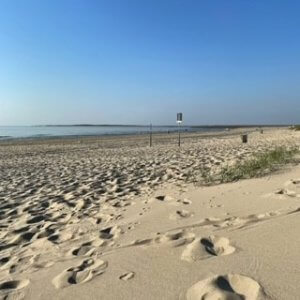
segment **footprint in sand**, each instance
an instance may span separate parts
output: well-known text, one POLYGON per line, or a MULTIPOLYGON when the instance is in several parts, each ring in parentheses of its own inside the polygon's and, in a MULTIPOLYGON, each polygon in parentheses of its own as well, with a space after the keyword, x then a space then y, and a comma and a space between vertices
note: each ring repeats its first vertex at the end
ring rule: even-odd
POLYGON ((27 286, 30 282, 30 281, 26 279, 24 280, 16 280, 0 282, 0 292, 9 292, 21 289, 27 286))
POLYGON ((296 178, 298 179, 292 179, 292 183, 295 184, 295 185, 300 184, 300 178, 296 178))
POLYGON ((46 220, 47 216, 43 215, 36 215, 38 216, 33 216, 33 217, 28 219, 27 222, 27 224, 33 224, 41 222, 46 220))
POLYGON ((123 233, 122 229, 118 226, 114 226, 112 227, 108 227, 104 229, 100 230, 100 238, 107 240, 114 239, 118 237, 119 235, 123 233))
POLYGON ((160 201, 169 202, 173 201, 174 199, 173 197, 166 195, 159 195, 161 196, 157 196, 156 199, 160 201))
POLYGON ((31 267, 35 270, 43 269, 44 268, 48 268, 54 265, 54 262, 48 259, 45 261, 40 259, 40 254, 33 256, 30 260, 31 267))
POLYGON ((4 265, 9 262, 11 258, 8 256, 6 257, 4 257, 0 258, 0 269, 2 266, 6 266, 4 265))
POLYGON ((132 279, 133 277, 134 279, 135 273, 133 272, 128 272, 124 274, 119 277, 120 280, 127 281, 132 279))
POLYGON ((130 246, 145 246, 158 244, 163 246, 174 247, 178 247, 187 244, 192 243, 195 238, 195 234, 190 232, 186 232, 185 230, 176 230, 178 231, 168 232, 163 234, 159 233, 157 233, 157 237, 155 238, 143 239, 136 240, 131 243, 130 242, 130 246))
POLYGON ((192 201, 188 199, 184 198, 185 199, 180 199, 176 201, 177 203, 181 204, 188 205, 192 204, 192 201))
POLYGON ((186 210, 182 209, 183 210, 178 210, 174 213, 170 215, 170 219, 172 220, 176 220, 181 219, 188 218, 194 215, 190 212, 186 210))
POLYGON ((297 196, 296 192, 286 189, 278 189, 276 192, 275 190, 275 194, 282 195, 286 195, 291 197, 295 197, 297 196))
POLYGON ((9 274, 12 274, 18 272, 18 273, 22 273, 28 269, 32 264, 33 255, 29 255, 29 256, 20 257, 14 256, 12 257, 10 265, 8 270, 9 274))
POLYGON ((298 179, 293 179, 287 181, 287 183, 286 181, 284 185, 287 186, 293 185, 294 186, 300 185, 300 178, 296 178, 298 179))
POLYGON ((64 271, 52 280, 53 285, 57 288, 64 288, 72 285, 81 284, 87 282, 91 280, 95 277, 104 273, 104 270, 107 268, 108 264, 106 261, 90 259, 85 259, 80 265, 76 267, 70 268, 64 271))
POLYGON ((86 242, 88 243, 84 243, 79 247, 72 250, 71 249, 71 254, 74 256, 90 256, 94 254, 95 248, 93 247, 91 242, 86 242))
POLYGON ((158 236, 155 240, 156 244, 157 243, 173 247, 176 247, 184 245, 193 241, 195 237, 195 234, 188 232, 183 231, 185 230, 177 230, 179 231, 169 232, 162 235, 159 234, 159 238, 158 236))
POLYGON ((181 204, 188 205, 192 204, 192 201, 188 199, 184 198, 186 199, 183 199, 181 202, 183 203, 181 204))
POLYGON ((231 246, 229 240, 224 237, 219 237, 211 236, 207 238, 198 238, 196 239, 186 247, 182 254, 181 259, 190 262, 209 258, 211 255, 215 256, 219 256, 228 255, 234 252, 235 248, 231 246))
POLYGON ((248 277, 237 274, 228 274, 223 276, 217 276, 213 277, 200 281, 187 290, 186 297, 187 300, 197 300, 202 299, 209 300, 213 300, 217 299, 222 300, 257 300, 261 291, 260 285, 254 280, 248 277))
POLYGON ((106 241, 99 239, 100 240, 86 242, 82 244, 78 247, 71 250, 69 254, 69 255, 74 256, 92 256, 95 252, 97 247, 105 246, 106 245, 106 241))
POLYGON ((281 189, 280 188, 277 192, 283 191, 283 194, 287 194, 288 195, 286 192, 293 194, 288 196, 296 197, 300 197, 300 194, 298 194, 296 193, 300 191, 300 180, 299 178, 297 179, 292 179, 288 181, 284 184, 285 188, 281 189), (291 190, 288 190, 288 188, 291 188, 291 190))

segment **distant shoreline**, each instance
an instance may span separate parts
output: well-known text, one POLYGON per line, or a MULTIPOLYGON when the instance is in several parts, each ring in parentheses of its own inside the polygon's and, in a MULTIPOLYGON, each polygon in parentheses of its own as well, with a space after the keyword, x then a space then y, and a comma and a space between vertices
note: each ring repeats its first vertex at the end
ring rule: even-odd
MULTIPOLYGON (((84 134, 75 134, 77 133, 69 134, 39 134, 27 136, 10 136, 6 135, 2 136, 0 134, 0 142, 8 141, 23 140, 23 141, 28 140, 51 140, 56 139, 60 140, 67 139, 90 138, 113 137, 126 137, 145 136, 149 135, 150 129, 143 131, 119 132, 90 133, 84 134)), ((196 133, 219 132, 225 132, 225 128, 204 128, 200 127, 194 128, 181 126, 181 130, 182 134, 187 133, 191 133, 189 134, 196 133)), ((167 127, 157 126, 157 128, 166 128, 163 130, 154 130, 151 134, 155 135, 167 134, 166 135, 177 133, 177 126, 171 127, 167 127)), ((57 126, 60 127, 78 127, 76 126, 57 126)), ((57 127, 55 126, 46 126, 49 127, 57 127)), ((141 128, 149 128, 145 126, 141 128)), ((125 129, 128 126, 124 126, 125 129)), ((93 127, 98 127, 96 126, 90 126, 93 127)), ((142 127, 135 127, 138 128, 142 127)))
MULTIPOLYGON (((32 139, 30 140, 45 139, 56 139, 89 137, 114 136, 141 136, 148 135, 150 131, 150 126, 141 125, 109 125, 105 124, 101 125, 91 124, 76 124, 74 125, 46 125, 24 126, 14 126, 10 127, 0 126, 0 141, 2 142, 8 140, 25 140, 32 139)), ((248 130, 250 131, 269 128, 288 128, 288 125, 248 125, 250 126, 242 125, 206 125, 202 126, 198 125, 182 125, 179 130, 183 133, 201 133, 222 132, 227 132, 235 130, 248 130)), ((178 132, 178 126, 174 125, 170 126, 164 125, 152 126, 152 134, 169 134, 178 132)))
MULTIPOLYGON (((0 146, 10 142, 16 143, 20 142, 22 143, 27 141, 31 142, 38 141, 54 141, 75 140, 104 139, 132 139, 130 138, 139 139, 144 139, 146 140, 149 135, 149 130, 141 132, 133 132, 113 133, 91 134, 83 134, 55 135, 39 134, 41 135, 29 136, 18 137, 10 136, 0 136, 0 146)), ((227 128, 213 127, 208 127, 204 128, 200 126, 198 131, 196 127, 191 130, 185 130, 183 127, 181 133, 182 139, 197 138, 207 138, 227 136, 233 136, 243 134, 245 133, 250 134, 259 130, 259 126, 248 127, 227 128)), ((174 130, 165 130, 153 131, 152 133, 155 138, 165 140, 177 138, 178 131, 176 127, 174 130)), ((264 127, 264 131, 271 130, 276 130, 276 126, 272 127, 268 126, 269 127, 264 127)), ((280 126, 282 127, 277 127, 278 129, 283 128, 287 128, 287 126, 280 126)))
MULTIPOLYGON (((254 124, 246 125, 242 125, 236 124, 238 125, 182 125, 182 127, 187 128, 227 128, 231 129, 244 128, 265 127, 263 128, 270 127, 282 127, 282 128, 286 127, 293 126, 292 124, 280 125, 273 124, 269 125, 254 124)), ((150 126, 150 124, 148 125, 133 125, 127 124, 129 125, 123 124, 78 124, 56 125, 52 125, 46 124, 48 125, 32 125, 28 127, 141 127, 146 128, 150 126)), ((178 125, 153 125, 152 123, 152 127, 172 127, 177 128, 178 125)))

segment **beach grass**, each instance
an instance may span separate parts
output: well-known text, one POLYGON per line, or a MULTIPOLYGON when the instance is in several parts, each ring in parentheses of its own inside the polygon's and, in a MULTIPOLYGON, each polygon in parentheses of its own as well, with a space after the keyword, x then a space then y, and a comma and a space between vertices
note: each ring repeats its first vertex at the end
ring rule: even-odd
POLYGON ((295 125, 294 128, 294 130, 299 131, 300 131, 300 125, 295 125))
POLYGON ((288 127, 292 130, 296 131, 300 131, 300 124, 298 124, 288 127))
POLYGON ((298 162, 297 154, 300 154, 300 150, 296 147, 292 148, 280 147, 262 153, 254 154, 251 158, 238 162, 232 166, 223 166, 219 172, 212 174, 211 169, 207 167, 197 169, 189 172, 186 177, 186 181, 197 186, 234 182, 243 179, 247 179, 259 177, 266 175, 278 170, 286 164, 298 162))
POLYGON ((288 149, 283 147, 279 147, 267 152, 254 155, 253 157, 243 162, 237 163, 236 165, 223 167, 220 173, 220 179, 221 183, 224 183, 236 181, 243 179, 253 178, 263 176, 277 170, 284 165, 290 163, 295 162, 295 158, 296 154, 299 154, 299 149, 297 148, 288 149))

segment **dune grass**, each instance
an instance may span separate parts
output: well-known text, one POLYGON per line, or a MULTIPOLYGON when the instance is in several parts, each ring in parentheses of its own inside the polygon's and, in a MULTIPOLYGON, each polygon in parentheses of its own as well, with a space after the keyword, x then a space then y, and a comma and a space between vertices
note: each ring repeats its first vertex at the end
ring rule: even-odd
POLYGON ((291 130, 300 131, 300 124, 297 124, 289 127, 291 130))
POLYGON ((233 182, 238 180, 243 179, 258 177, 265 175, 277 170, 282 166, 291 162, 295 162, 295 155, 299 153, 299 148, 288 149, 283 147, 279 147, 275 149, 261 154, 257 154, 252 158, 245 161, 232 166, 223 167, 220 173, 219 177, 221 183, 233 182))
POLYGON ((294 130, 299 131, 300 131, 300 125, 295 125, 294 128, 294 130))
POLYGON ((186 174, 185 179, 187 183, 192 183, 196 186, 203 186, 233 182, 243 179, 247 179, 259 177, 266 175, 278 170, 287 164, 300 162, 300 156, 299 158, 300 151, 299 147, 288 148, 286 147, 278 147, 263 153, 255 154, 250 158, 243 161, 238 162, 232 166, 223 166, 220 171, 212 173, 212 170, 208 167, 204 167, 191 170, 186 174))

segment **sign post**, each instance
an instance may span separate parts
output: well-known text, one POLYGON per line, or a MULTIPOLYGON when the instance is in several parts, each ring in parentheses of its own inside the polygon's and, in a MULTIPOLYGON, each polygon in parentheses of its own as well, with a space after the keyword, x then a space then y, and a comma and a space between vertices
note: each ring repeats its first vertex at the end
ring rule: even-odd
POLYGON ((150 123, 150 147, 152 147, 152 123, 150 123))
POLYGON ((177 117, 178 131, 178 145, 180 148, 181 144, 181 140, 180 131, 180 127, 183 121, 183 114, 181 113, 177 113, 177 117))

